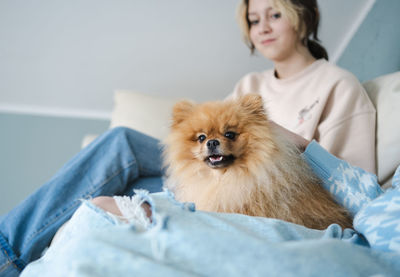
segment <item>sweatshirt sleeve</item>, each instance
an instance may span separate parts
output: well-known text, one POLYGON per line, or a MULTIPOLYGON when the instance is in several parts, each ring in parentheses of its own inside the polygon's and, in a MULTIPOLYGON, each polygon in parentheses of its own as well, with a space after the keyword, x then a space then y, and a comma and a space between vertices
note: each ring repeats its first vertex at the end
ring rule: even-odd
POLYGON ((347 162, 337 158, 321 147, 314 139, 307 147, 302 155, 317 176, 322 180, 324 188, 330 192, 338 203, 348 209, 353 216, 362 208, 371 201, 383 193, 377 181, 377 177, 373 174, 369 173, 358 167, 351 165, 347 162))
POLYGON ((375 130, 376 114, 375 109, 362 86, 355 77, 350 76, 342 79, 332 90, 331 94, 327 101, 320 125, 318 127, 318 135, 316 138, 320 145, 336 156, 347 161, 352 164, 372 173, 376 173, 375 158, 375 130))

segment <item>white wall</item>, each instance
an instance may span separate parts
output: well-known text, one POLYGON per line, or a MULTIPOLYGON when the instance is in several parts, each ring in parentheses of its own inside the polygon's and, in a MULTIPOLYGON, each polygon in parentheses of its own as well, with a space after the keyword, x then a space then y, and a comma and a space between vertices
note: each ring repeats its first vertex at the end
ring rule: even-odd
MULTIPOLYGON (((234 17, 238 0, 148 0, 144 1, 134 0, 1 0, 0 8, 0 111, 68 115, 83 117, 108 118, 112 107, 112 93, 114 89, 134 89, 150 94, 184 96, 197 100, 206 100, 226 97, 241 76, 250 71, 258 71, 271 67, 270 63, 259 57, 250 57, 248 49, 241 41, 239 31, 234 17)), ((323 21, 320 35, 332 58, 336 61, 374 0, 319 0, 323 21)))

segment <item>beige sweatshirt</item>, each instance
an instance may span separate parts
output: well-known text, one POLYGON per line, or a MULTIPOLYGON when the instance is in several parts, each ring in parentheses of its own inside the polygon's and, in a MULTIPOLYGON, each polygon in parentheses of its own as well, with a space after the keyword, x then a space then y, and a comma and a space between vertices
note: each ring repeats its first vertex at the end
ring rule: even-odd
POLYGON ((323 147, 334 155, 370 172, 375 173, 375 124, 376 114, 375 109, 362 86, 355 76, 321 58, 291 78, 277 79, 274 74, 274 70, 269 70, 264 72, 247 74, 239 81, 230 97, 236 97, 243 94, 254 92, 261 94, 265 102, 265 106, 270 119, 309 140, 314 139, 323 147))

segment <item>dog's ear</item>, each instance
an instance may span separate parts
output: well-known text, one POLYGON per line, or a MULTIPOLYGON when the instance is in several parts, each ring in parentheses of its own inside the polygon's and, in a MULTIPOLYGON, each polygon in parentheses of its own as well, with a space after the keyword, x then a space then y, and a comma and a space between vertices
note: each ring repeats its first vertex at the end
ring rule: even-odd
POLYGON ((266 112, 264 108, 264 104, 263 99, 261 95, 256 93, 250 93, 242 96, 238 99, 239 102, 242 109, 249 113, 257 116, 266 117, 266 112))
POLYGON ((183 100, 183 101, 178 102, 174 105, 172 113, 172 126, 176 126, 177 125, 187 118, 191 113, 195 105, 196 104, 192 102, 187 100, 183 100))

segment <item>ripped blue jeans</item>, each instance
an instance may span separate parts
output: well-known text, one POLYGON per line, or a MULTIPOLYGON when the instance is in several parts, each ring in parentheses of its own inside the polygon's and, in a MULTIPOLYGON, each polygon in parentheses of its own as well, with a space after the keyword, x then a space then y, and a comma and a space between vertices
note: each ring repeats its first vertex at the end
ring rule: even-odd
POLYGON ((88 199, 101 195, 133 195, 133 188, 145 188, 151 192, 161 191, 162 183, 161 147, 158 140, 127 128, 120 127, 109 130, 87 147, 81 151, 64 166, 58 172, 55 176, 19 205, 0 219, 0 276, 17 276, 28 263, 39 258, 44 250, 49 244, 58 228, 69 219, 81 203, 81 199, 88 199))

